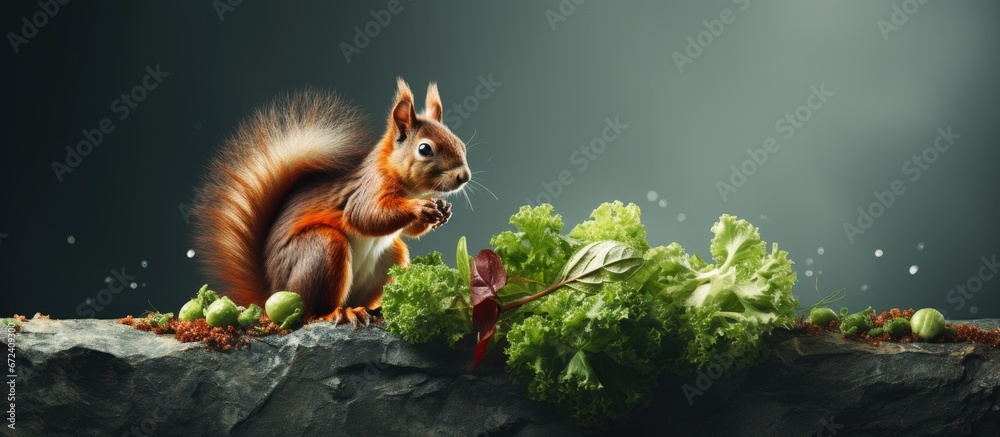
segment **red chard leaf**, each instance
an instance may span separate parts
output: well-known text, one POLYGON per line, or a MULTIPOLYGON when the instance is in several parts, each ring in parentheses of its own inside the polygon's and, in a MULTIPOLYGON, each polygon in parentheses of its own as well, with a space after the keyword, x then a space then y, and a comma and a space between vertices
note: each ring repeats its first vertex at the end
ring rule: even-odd
POLYGON ((479 340, 474 355, 473 370, 485 355, 488 342, 496 330, 496 324, 500 310, 500 303, 497 297, 497 291, 506 285, 507 277, 505 269, 499 256, 490 249, 483 249, 477 254, 471 274, 471 301, 473 305, 473 322, 479 332, 479 340))
POLYGON ((474 269, 471 273, 472 304, 477 305, 489 297, 496 297, 497 291, 505 285, 507 281, 507 275, 499 255, 489 249, 483 249, 476 256, 474 265, 474 269))
POLYGON ((499 313, 500 306, 495 300, 489 299, 482 303, 473 307, 473 316, 474 322, 479 330, 479 339, 474 354, 473 371, 485 355, 489 341, 496 329, 496 323, 499 313))

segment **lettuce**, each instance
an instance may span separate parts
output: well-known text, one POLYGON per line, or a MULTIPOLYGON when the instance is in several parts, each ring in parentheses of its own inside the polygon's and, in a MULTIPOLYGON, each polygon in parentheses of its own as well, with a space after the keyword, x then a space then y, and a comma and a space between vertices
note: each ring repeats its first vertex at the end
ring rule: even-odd
POLYGON ((635 407, 649 402, 659 372, 660 340, 664 334, 663 323, 653 317, 650 308, 655 305, 656 296, 620 281, 604 284, 597 293, 590 295, 567 290, 550 295, 534 314, 512 328, 508 334, 507 369, 514 379, 527 384, 530 398, 559 404, 580 425, 598 425, 623 415, 635 407))
POLYGON ((561 234, 564 224, 561 216, 553 213, 553 207, 547 203, 536 207, 524 206, 510 218, 510 223, 518 231, 505 231, 494 236, 490 242, 496 252, 502 259, 508 275, 525 279, 545 285, 554 282, 576 245, 568 238, 561 234))
POLYGON ((470 298, 466 284, 467 278, 463 279, 457 270, 444 265, 440 252, 433 252, 426 256, 414 258, 408 268, 394 266, 389 269, 389 276, 394 278, 384 286, 382 306, 386 327, 390 332, 406 341, 413 343, 423 343, 434 337, 444 338, 452 347, 460 339, 472 331, 472 324, 470 298))
POLYGON ((586 244, 606 240, 618 241, 626 244, 641 253, 645 253, 650 247, 646 239, 646 231, 640 220, 640 208, 634 204, 624 205, 619 200, 612 203, 604 203, 594 210, 589 219, 573 228, 568 236, 582 244, 586 244))
POLYGON ((573 244, 587 244, 569 258, 562 277, 571 275, 585 265, 613 260, 610 271, 567 286, 542 298, 538 306, 525 308, 518 312, 531 314, 511 326, 507 336, 507 369, 514 379, 528 385, 530 398, 551 402, 561 406, 580 425, 600 425, 611 419, 621 416, 637 406, 648 403, 663 361, 661 343, 668 331, 667 304, 660 297, 660 287, 644 287, 650 274, 643 271, 641 255, 649 248, 637 205, 616 202, 603 204, 591 215, 591 219, 575 227, 569 234, 573 244))
POLYGON ((791 293, 796 277, 786 253, 773 244, 770 254, 756 227, 725 214, 715 223, 707 261, 695 254, 688 254, 678 243, 650 248, 637 205, 614 202, 600 205, 588 219, 563 236, 564 220, 548 205, 521 208, 509 222, 516 229, 502 232, 490 239, 496 253, 484 248, 473 264, 463 241, 459 241, 457 258, 461 272, 444 265, 438 253, 414 260, 409 268, 392 267, 383 298, 383 309, 389 330, 410 342, 422 342, 438 335, 453 343, 473 330, 470 288, 480 291, 478 302, 492 311, 476 320, 481 336, 474 362, 492 346, 501 346, 507 356, 506 366, 513 380, 526 384, 530 398, 557 404, 578 424, 600 426, 648 403, 660 372, 667 370, 683 373, 724 361, 729 372, 756 362, 766 353, 766 338, 776 327, 793 324, 796 301, 791 293))
POLYGON ((661 269, 656 280, 663 285, 663 293, 679 310, 678 334, 684 345, 675 370, 687 371, 725 358, 735 369, 751 364, 767 352, 763 339, 776 327, 794 323, 796 302, 791 291, 797 277, 786 254, 775 243, 769 255, 766 250, 766 243, 761 240, 758 230, 747 222, 725 214, 712 228, 714 235, 710 247, 714 265, 707 263, 696 255, 688 256, 676 242, 664 248, 654 249, 654 255, 661 269))

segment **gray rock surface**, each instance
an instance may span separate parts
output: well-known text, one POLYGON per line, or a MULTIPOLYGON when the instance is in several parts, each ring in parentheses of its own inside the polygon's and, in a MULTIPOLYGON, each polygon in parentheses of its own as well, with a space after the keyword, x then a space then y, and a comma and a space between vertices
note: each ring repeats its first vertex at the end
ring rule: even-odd
MULTIPOLYGON (((256 340, 242 350, 220 352, 207 350, 199 343, 179 343, 170 336, 159 336, 106 320, 33 320, 16 335, 16 435, 566 435, 599 433, 573 427, 552 406, 527 399, 523 388, 507 379, 498 353, 470 374, 472 341, 461 343, 456 351, 439 344, 413 346, 395 338, 379 327, 359 330, 319 323, 287 335, 256 340)), ((978 435, 1000 435, 1000 350, 969 344, 885 344, 877 348, 831 336, 814 338, 780 336, 771 358, 756 366, 721 378, 714 370, 684 377, 665 374, 651 406, 637 412, 633 418, 612 425, 609 434, 633 432, 686 435, 978 435)), ((983 327, 997 327, 997 321, 976 321, 983 327)))
MULTIPOLYGON (((683 378, 669 375, 662 379, 652 406, 637 415, 635 422, 647 428, 674 430, 680 435, 777 436, 1000 436, 1000 350, 980 344, 883 343, 877 347, 842 339, 834 333, 821 337, 796 337, 779 333, 772 355, 766 361, 727 377, 713 379, 709 371, 683 378), (706 387, 700 395, 683 392, 683 386, 698 389, 706 387)), ((985 320, 962 321, 986 329, 996 329, 1000 320, 985 320)))

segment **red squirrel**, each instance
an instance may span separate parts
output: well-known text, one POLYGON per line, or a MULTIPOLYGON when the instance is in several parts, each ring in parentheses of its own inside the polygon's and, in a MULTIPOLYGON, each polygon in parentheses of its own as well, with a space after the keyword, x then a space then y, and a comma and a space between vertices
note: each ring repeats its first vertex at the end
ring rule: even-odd
POLYGON ((256 113, 225 142, 209 166, 192 215, 197 219, 196 246, 209 274, 223 283, 226 293, 237 305, 263 304, 272 293, 284 290, 299 292, 305 305, 305 320, 324 319, 335 323, 368 324, 372 319, 368 311, 378 308, 390 265, 408 266, 410 256, 401 236, 417 237, 449 221, 451 204, 436 198, 458 191, 472 178, 466 157, 466 146, 442 121, 443 110, 436 83, 429 84, 423 113, 415 112, 413 94, 401 77, 383 137, 378 141, 366 134, 360 113, 330 93, 304 92, 280 99, 256 113))

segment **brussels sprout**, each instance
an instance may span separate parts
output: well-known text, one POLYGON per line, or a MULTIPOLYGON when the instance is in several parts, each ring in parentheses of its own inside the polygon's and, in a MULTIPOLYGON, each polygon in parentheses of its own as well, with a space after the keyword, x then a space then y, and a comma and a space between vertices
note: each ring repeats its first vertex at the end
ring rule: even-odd
POLYGON ((223 327, 238 324, 238 311, 236 305, 227 297, 222 297, 211 304, 205 312, 206 321, 212 326, 217 327, 223 327))
POLYGON ((198 293, 197 299, 201 300, 202 307, 207 309, 214 302, 219 299, 219 295, 214 291, 208 289, 208 285, 206 284, 201 287, 198 293))
POLYGON ((294 292, 288 291, 279 291, 270 296, 265 303, 265 309, 268 316, 273 322, 280 324, 280 329, 287 329, 299 321, 304 311, 304 305, 300 295, 294 292))
POLYGON ((868 308, 859 312, 847 315, 847 308, 842 308, 841 313, 843 316, 840 326, 840 331, 846 335, 852 335, 858 332, 866 332, 872 329, 873 325, 869 314, 874 314, 874 309, 869 306, 868 308))
POLYGON ((251 304, 250 306, 240 312, 238 319, 238 321, 241 327, 247 327, 257 323, 263 313, 263 309, 259 306, 255 304, 251 304))
POLYGON ((910 321, 904 318, 896 318, 891 321, 886 323, 880 328, 875 328, 869 331, 869 335, 873 337, 886 333, 890 334, 891 337, 898 339, 905 335, 905 328, 910 325, 910 321))
POLYGON ((208 289, 208 285, 206 284, 199 289, 197 296, 185 304, 178 313, 178 319, 185 321, 192 321, 205 317, 205 312, 209 307, 213 303, 219 299, 219 295, 214 291, 208 289))
POLYGON ((200 299, 194 298, 188 302, 180 309, 178 317, 181 320, 190 322, 204 317, 203 309, 200 299))
POLYGON ((174 317, 174 313, 166 313, 152 312, 147 315, 146 320, 149 325, 156 327, 163 326, 169 323, 170 319, 174 317))
POLYGON ((943 333, 945 329, 945 320, 943 315, 935 309, 931 308, 926 308, 916 311, 910 320, 911 328, 912 332, 918 336, 922 340, 927 341, 932 339, 943 333))
POLYGON ((832 321, 837 319, 839 317, 831 308, 819 307, 811 309, 808 321, 812 324, 823 327, 829 326, 832 321))

